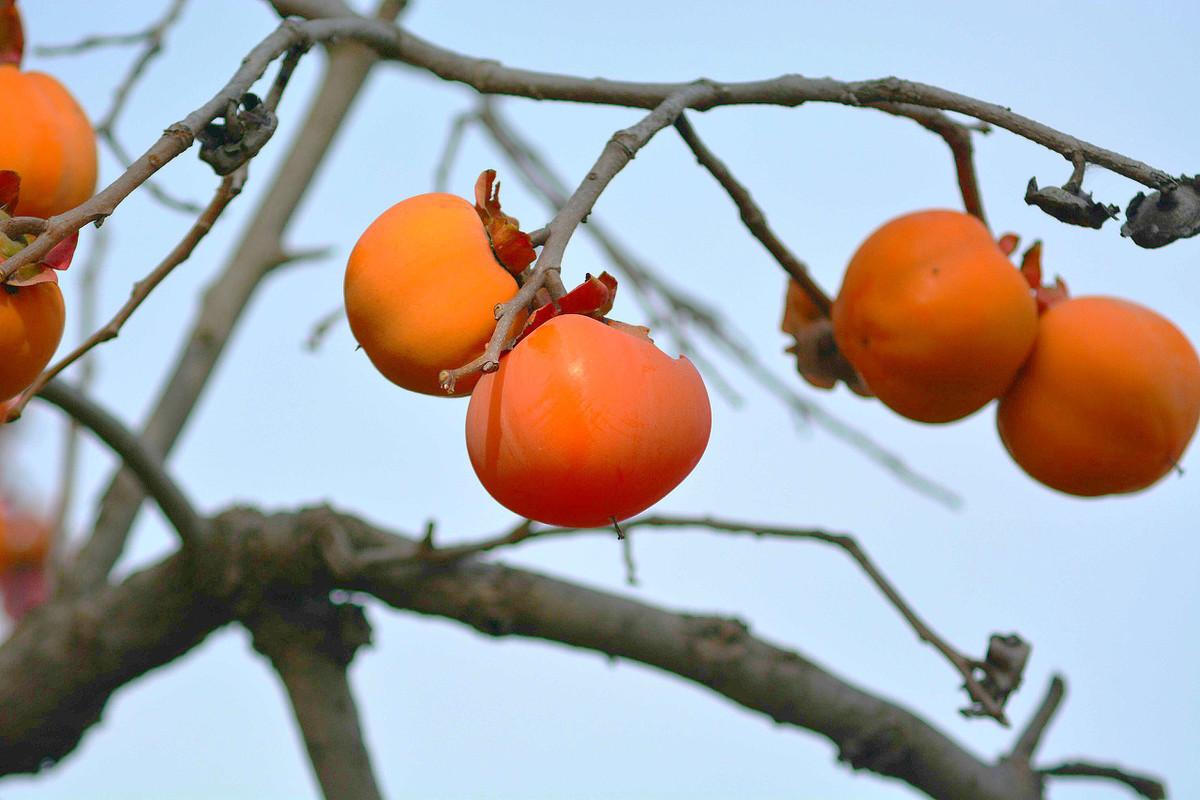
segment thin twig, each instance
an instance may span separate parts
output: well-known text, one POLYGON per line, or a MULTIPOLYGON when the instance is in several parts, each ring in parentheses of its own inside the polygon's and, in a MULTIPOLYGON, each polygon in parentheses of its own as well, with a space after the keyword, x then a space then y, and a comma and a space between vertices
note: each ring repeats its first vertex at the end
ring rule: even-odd
POLYGON ((1027 763, 1032 760, 1046 730, 1060 706, 1065 694, 1065 681, 1062 676, 1056 674, 1052 678, 1046 694, 1036 712, 1024 729, 1014 745, 1011 757, 1023 759, 1027 763))
MULTIPOLYGON (((799 539, 817 541, 839 547, 852 558, 915 632, 920 640, 931 645, 953 666, 962 678, 969 696, 981 705, 986 714, 1005 726, 1009 724, 1002 707, 984 688, 976 678, 975 671, 978 662, 963 655, 937 634, 913 609, 852 536, 823 530, 761 525, 715 518, 651 515, 624 521, 620 524, 627 534, 637 528, 698 528, 736 535, 746 535, 763 538, 799 539)), ((436 549, 416 554, 413 559, 434 563, 446 563, 536 539, 553 538, 591 533, 607 533, 607 529, 582 529, 551 527, 541 527, 529 521, 524 521, 515 527, 495 537, 457 546, 436 549)))
POLYGON ((1042 776, 1057 777, 1079 777, 1111 780, 1125 785, 1141 796, 1151 800, 1165 800, 1167 793, 1165 784, 1155 778, 1137 774, 1115 766, 1076 761, 1063 763, 1053 767, 1037 770, 1042 776))
POLYGON ((304 344, 306 350, 310 352, 316 352, 320 347, 331 330, 333 326, 346 319, 344 306, 339 304, 317 320, 312 326, 304 344))
POLYGON ((681 114, 675 122, 675 127, 700 164, 706 168, 726 191, 739 209, 740 216, 747 229, 768 251, 791 278, 799 284, 822 315, 828 316, 832 307, 832 299, 813 279, 804 263, 791 252, 769 227, 764 213, 754 200, 745 186, 738 181, 727 167, 700 139, 685 115, 681 114))
POLYGON ((213 198, 195 223, 175 247, 145 278, 134 284, 130 298, 107 324, 96 331, 70 353, 48 368, 24 391, 9 412, 10 420, 18 417, 30 398, 37 394, 42 386, 98 345, 116 338, 124 324, 157 286, 178 266, 188 259, 201 240, 205 237, 228 204, 241 190, 246 174, 244 167, 226 177, 221 183, 213 198))
POLYGON ((175 529, 185 546, 198 545, 205 534, 206 524, 177 485, 166 472, 160 460, 149 451, 141 441, 118 420, 74 388, 60 381, 51 381, 41 388, 37 397, 61 409, 94 434, 112 450, 140 481, 146 493, 156 501, 166 518, 175 529))
POLYGON ((475 117, 471 112, 456 115, 452 122, 441 154, 436 165, 433 178, 434 192, 443 192, 447 191, 450 170, 456 157, 467 126, 475 117))
POLYGON ((930 131, 942 137, 950 149, 955 164, 956 176, 966 211, 987 225, 973 157, 973 145, 970 132, 988 133, 992 129, 986 124, 965 125, 934 109, 903 103, 875 103, 870 106, 890 114, 911 119, 930 131))

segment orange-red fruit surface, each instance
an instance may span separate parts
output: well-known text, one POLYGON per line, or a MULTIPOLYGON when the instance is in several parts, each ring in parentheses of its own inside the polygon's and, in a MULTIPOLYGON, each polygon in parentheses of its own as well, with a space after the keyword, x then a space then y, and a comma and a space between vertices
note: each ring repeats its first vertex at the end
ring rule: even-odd
POLYGON ((1033 478, 1059 491, 1084 496, 1134 492, 1149 487, 1173 469, 1183 454, 1200 420, 1200 359, 1186 337, 1168 319, 1135 303, 1108 297, 1079 297, 1053 305, 1041 317, 1037 342, 1031 357, 998 407, 997 422, 1000 436, 1015 461, 1033 478))
POLYGON ((46 525, 35 518, 7 507, 4 503, 0 502, 0 574, 15 568, 40 566, 46 561, 50 545, 50 532, 46 525))
POLYGON ((562 315, 540 326, 503 359, 498 371, 484 376, 476 386, 467 412, 466 435, 469 457, 478 477, 491 496, 514 513, 549 524, 576 527, 601 527, 642 512, 670 492, 690 473, 705 451, 711 428, 711 409, 701 376, 686 358, 672 359, 644 337, 621 331, 583 315, 562 315))
POLYGON ((2 64, 0 68, 0 97, 4 97, 5 111, 0 116, 0 169, 13 170, 21 175, 20 199, 14 215, 46 217, 65 212, 87 200, 94 192, 97 175, 97 152, 94 132, 83 110, 67 90, 54 77, 38 72, 23 72, 11 64, 2 64))
MULTIPOLYGON (((391 381, 411 391, 446 396, 438 381, 439 372, 464 365, 482 353, 496 326, 494 307, 511 299, 518 289, 515 279, 495 260, 483 224, 472 205, 460 197, 440 192, 410 197, 387 210, 366 229, 350 255, 344 282, 346 311, 353 334, 377 369, 391 381)), ((468 394, 478 377, 476 373, 457 382, 455 394, 468 394)))
POLYGON ((836 344, 880 401, 907 418, 930 423, 950 422, 973 413, 1006 390, 1032 348, 1037 328, 1037 310, 1029 285, 992 239, 986 227, 972 215, 947 210, 931 210, 904 215, 885 224, 864 241, 851 260, 831 313, 836 344))
POLYGON ((51 359, 61 339, 65 323, 65 312, 63 298, 57 284, 48 282, 22 287, 0 286, 0 398, 7 399, 25 389, 38 375, 51 359))

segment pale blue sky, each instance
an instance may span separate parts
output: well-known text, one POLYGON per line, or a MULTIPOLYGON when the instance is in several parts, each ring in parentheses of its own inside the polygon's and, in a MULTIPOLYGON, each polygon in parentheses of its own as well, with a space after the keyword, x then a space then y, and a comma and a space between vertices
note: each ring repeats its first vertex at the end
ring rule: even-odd
MULTIPOLYGON (((1016 630, 1035 644, 1025 689, 1009 705, 1018 725, 1027 719, 1054 670, 1067 674, 1070 695, 1041 751, 1048 762, 1082 755, 1164 775, 1176 798, 1200 796, 1196 616, 1199 611, 1196 454, 1184 456, 1187 472, 1137 496, 1088 501, 1057 495, 1025 478, 1002 451, 990 408, 959 424, 934 428, 904 421, 872 401, 807 390, 792 373, 778 328, 783 273, 740 226, 729 200, 668 130, 616 179, 594 210, 637 255, 724 309, 775 373, 965 496, 965 508, 953 513, 917 495, 826 432, 797 426, 784 407, 748 383, 740 410, 714 395, 714 436, 704 461, 660 509, 852 531, 935 628, 966 652, 982 652, 989 632, 1016 630)), ((728 4, 723 2, 489 3, 416 0, 406 21, 416 33, 448 47, 530 68, 632 79, 748 79, 790 72, 851 79, 897 74, 992 101, 1174 173, 1196 171, 1195 4, 1013 3, 728 4)), ((448 539, 488 535, 513 521, 475 482, 461 441, 465 403, 406 394, 380 378, 340 327, 316 356, 300 347, 312 322, 340 302, 342 265, 359 231, 392 202, 430 189, 433 166, 452 116, 471 105, 470 91, 391 65, 376 72, 287 237, 291 246, 333 246, 331 259, 284 270, 262 286, 169 465, 203 510, 247 500, 272 510, 325 501, 409 533, 435 517, 448 539)), ((382 783, 393 798, 806 798, 892 800, 916 796, 906 787, 839 767, 827 741, 749 713, 702 689, 641 667, 541 643, 488 639, 456 625, 369 606, 378 643, 358 658, 352 675, 382 783)), ((699 532, 635 537, 641 588, 625 588, 618 548, 604 536, 528 546, 505 559, 677 609, 738 615, 769 640, 793 647, 861 686, 907 706, 988 757, 1010 746, 1013 734, 960 716, 953 671, 913 636, 843 554, 812 544, 730 540, 699 532)), ((41 777, 0 780, 2 798, 311 798, 317 795, 279 686, 240 630, 227 630, 178 662, 120 691, 76 753, 41 777)), ((698 131, 753 191, 777 230, 831 290, 858 241, 884 220, 909 210, 960 203, 945 145, 912 123, 871 111, 810 105, 796 109, 732 107, 693 117, 698 131)), ((1002 131, 976 141, 980 178, 993 227, 1044 239, 1046 271, 1064 275, 1076 294, 1115 294, 1151 306, 1200 339, 1200 239, 1146 252, 1119 238, 1116 224, 1098 232, 1062 226, 1021 201, 1028 177, 1059 184, 1070 172, 1064 159, 1002 131)), ((280 133, 254 164, 247 190, 196 254, 100 353, 97 397, 133 424, 146 412, 195 310, 197 296, 231 248, 305 106, 321 55, 305 58, 281 108, 280 133)), ((136 151, 213 94, 275 23, 264 2, 195 0, 123 119, 121 137, 136 151)), ((512 100, 503 107, 571 182, 581 179, 613 130, 636 121, 639 112, 512 100)), ((111 217, 112 251, 99 302, 107 315, 191 223, 139 192, 111 217)), ((144 27, 164 1, 23 3, 33 45, 144 27)), ((27 63, 60 76, 94 117, 103 112, 132 52, 113 50, 27 63)), ((60 420, 44 408, 25 419, 22 458, 43 498, 51 497, 60 420)), ((203 202, 217 179, 190 153, 160 174, 175 192, 203 202)), ((480 169, 506 165, 478 133, 467 135, 451 183, 466 195, 480 169)), ((124 572, 161 556, 174 541, 155 512, 142 516, 124 572)), ((83 525, 112 465, 107 454, 89 443, 76 524, 83 525)), ((607 264, 582 231, 567 250, 567 283, 607 264)), ((1056 783, 1052 800, 1116 800, 1130 795, 1115 785, 1056 783)), ((505 207, 532 228, 547 220, 540 202, 506 179, 505 207)), ((1086 186, 1122 207, 1138 186, 1095 169, 1086 186)), ((639 324, 636 305, 624 294, 616 314, 639 324)), ((737 366, 710 353, 724 374, 742 382, 737 366)), ((78 269, 63 278, 68 299, 77 291, 78 269)), ((102 178, 119 174, 106 155, 102 178)))

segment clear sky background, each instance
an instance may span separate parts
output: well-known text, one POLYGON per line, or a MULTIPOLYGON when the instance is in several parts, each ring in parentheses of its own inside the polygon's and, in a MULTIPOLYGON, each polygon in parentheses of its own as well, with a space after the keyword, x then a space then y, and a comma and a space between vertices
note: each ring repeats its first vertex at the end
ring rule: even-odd
MULTIPOLYGON (((1035 644, 1025 687, 1009 705, 1018 726, 1027 720, 1054 671, 1066 674, 1070 694, 1041 751, 1047 763, 1083 755, 1164 776, 1176 798, 1200 796, 1196 615, 1200 608, 1196 448, 1182 460, 1187 472, 1136 496, 1082 501, 1040 488, 1010 462, 995 434, 991 407, 954 426, 922 427, 845 392, 812 392, 793 374, 778 327, 783 273, 740 225, 733 205, 669 130, 655 139, 613 183, 594 210, 638 256, 724 310, 774 373, 966 498, 958 512, 929 501, 823 430, 802 425, 719 354, 707 354, 746 396, 738 409, 714 393, 714 436, 702 464, 658 509, 853 532, 930 623, 963 651, 982 654, 989 632, 1016 630, 1035 644)), ((432 42, 506 63, 579 75, 648 80, 753 79, 791 72, 851 79, 899 75, 986 99, 1174 173, 1197 171, 1196 37, 1200 7, 1193 3, 926 3, 518 2, 506 4, 415 0, 405 23, 432 42)), ((359 232, 393 202, 426 191, 451 118, 472 104, 471 91, 394 64, 375 71, 286 238, 293 247, 332 246, 330 259, 283 269, 258 292, 169 465, 204 511, 244 501, 271 510, 328 502, 395 530, 415 532, 433 517, 447 540, 484 536, 514 523, 475 481, 461 440, 465 402, 409 395, 377 376, 343 325, 315 356, 301 347, 313 322, 340 303, 343 263, 359 232)), ((637 665, 548 644, 487 638, 452 622, 421 618, 369 604, 377 644, 357 658, 352 675, 380 779, 391 798, 804 798, 896 800, 915 796, 908 787, 838 766, 828 741, 748 712, 701 688, 637 665)), ((987 758, 1010 748, 1014 734, 956 714, 963 701, 953 670, 911 633, 843 554, 816 544, 737 540, 697 532, 636 535, 640 588, 625 588, 619 550, 608 536, 530 545, 505 560, 677 609, 738 615, 768 640, 794 648, 859 686, 904 704, 987 758)), ((227 629, 181 660, 119 691, 76 752, 40 777, 0 780, 2 798, 310 798, 318 796, 280 686, 240 629, 227 629)), ((778 232, 831 290, 855 247, 877 224, 906 211, 961 203, 944 143, 912 123, 868 110, 813 105, 795 109, 736 107, 693 116, 698 131, 753 191, 778 232)), ((980 178, 992 227, 1044 240, 1046 271, 1064 275, 1076 294, 1113 294, 1151 306, 1200 340, 1200 239, 1146 252, 1119 237, 1116 223, 1099 232, 1063 226, 1021 201, 1027 179, 1060 184, 1070 172, 1064 159, 1001 130, 976 142, 980 178)), ((212 235, 98 356, 97 398, 136 427, 150 406, 196 310, 199 292, 221 268, 302 115, 323 55, 307 56, 282 103, 279 133, 252 166, 250 183, 212 235)), ((194 0, 126 112, 119 133, 137 152, 214 93, 277 22, 265 2, 194 0)), ((582 178, 612 132, 637 120, 639 111, 511 100, 502 107, 572 184, 582 178)), ((139 191, 108 221, 113 242, 98 301, 105 319, 192 222, 139 191)), ((160 15, 163 0, 23 2, 30 45, 138 30, 160 15)), ((101 115, 134 53, 119 48, 27 63, 61 77, 93 117, 101 115)), ((43 406, 22 420, 19 458, 33 495, 47 505, 53 496, 62 420, 43 406)), ((481 168, 506 169, 502 155, 475 133, 467 136, 451 177, 454 190, 467 195, 481 168)), ((204 203, 218 181, 191 151, 159 174, 175 193, 204 203)), ((141 516, 122 574, 172 550, 172 535, 153 510, 141 516)), ((110 455, 89 442, 74 523, 81 531, 113 465, 110 455)), ((563 276, 569 283, 608 266, 582 230, 569 247, 563 276)), ((514 175, 505 181, 505 207, 534 229, 549 217, 514 175)), ((1117 785, 1056 782, 1052 800, 1114 800, 1131 796, 1117 785)), ((1139 186, 1095 168, 1086 187, 1122 208, 1139 186)), ((643 323, 628 293, 615 315, 643 323)), ((69 304, 78 295, 78 268, 62 280, 69 304)), ((120 166, 106 153, 101 179, 111 182, 120 166)))

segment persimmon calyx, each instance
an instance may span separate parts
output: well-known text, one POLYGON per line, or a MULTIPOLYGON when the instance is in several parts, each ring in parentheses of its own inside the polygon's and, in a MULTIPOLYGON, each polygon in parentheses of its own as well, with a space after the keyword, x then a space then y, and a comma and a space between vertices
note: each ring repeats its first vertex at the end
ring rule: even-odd
POLYGON ((812 301, 798 282, 791 280, 788 287, 783 316, 780 327, 781 331, 793 337, 794 343, 784 350, 795 357, 797 371, 806 382, 817 388, 833 389, 839 380, 860 396, 868 397, 872 394, 861 377, 838 348, 833 336, 832 322, 812 301))
POLYGON ((564 314, 578 314, 601 320, 612 309, 618 284, 616 278, 603 271, 597 278, 587 273, 584 281, 577 287, 561 297, 556 302, 552 301, 542 305, 531 314, 524 328, 517 338, 514 345, 551 319, 564 314))
POLYGON ((502 212, 499 197, 500 184, 496 179, 496 170, 488 169, 481 173, 475 185, 475 208, 486 230, 497 260, 513 275, 518 275, 535 260, 536 256, 530 236, 519 229, 519 220, 502 212))
MULTIPOLYGON (((70 265, 78 243, 78 231, 75 231, 52 248, 41 261, 22 267, 4 283, 9 286, 29 286, 41 283, 58 281, 56 271, 65 271, 70 265)), ((20 195, 20 176, 12 170, 0 170, 0 221, 10 219, 20 195)), ((30 234, 19 235, 16 239, 0 233, 0 263, 15 255, 31 243, 35 237, 30 234)), ((3 18, 3 0, 0 0, 0 18, 3 18)))
POLYGON ((23 58, 24 44, 23 24, 15 0, 0 0, 0 64, 7 64, 19 67, 23 58))
POLYGON ((1038 239, 1023 254, 1020 270, 1033 291, 1039 315, 1043 313, 1052 306, 1069 298, 1068 287, 1060 276, 1056 276, 1054 285, 1044 285, 1041 259, 1042 243, 1038 239))

